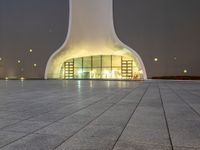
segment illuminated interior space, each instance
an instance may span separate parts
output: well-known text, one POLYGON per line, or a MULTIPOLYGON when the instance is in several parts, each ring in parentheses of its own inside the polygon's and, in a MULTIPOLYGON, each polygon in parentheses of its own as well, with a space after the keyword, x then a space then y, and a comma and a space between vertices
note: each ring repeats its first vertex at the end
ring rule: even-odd
POLYGON ((147 78, 147 77, 144 65, 139 55, 132 49, 120 41, 115 32, 113 21, 113 0, 70 0, 70 11, 68 33, 65 41, 61 47, 49 58, 46 69, 45 74, 45 79, 116 79, 143 80, 147 78))
POLYGON ((139 71, 133 59, 130 59, 122 56, 104 55, 100 55, 96 56, 82 57, 70 59, 64 62, 64 63, 61 69, 60 78, 65 79, 132 79, 136 80, 142 78, 142 72, 139 71))

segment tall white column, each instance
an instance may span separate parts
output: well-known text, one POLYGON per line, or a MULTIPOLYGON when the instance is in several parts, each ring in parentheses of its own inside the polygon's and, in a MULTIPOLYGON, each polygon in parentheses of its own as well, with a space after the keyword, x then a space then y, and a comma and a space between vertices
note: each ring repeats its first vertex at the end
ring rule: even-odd
POLYGON ((68 59, 73 58, 89 56, 98 55, 118 55, 132 58, 137 66, 139 71, 142 73, 142 78, 146 80, 146 73, 145 68, 141 59, 139 55, 133 50, 121 42, 116 35, 114 28, 113 21, 113 0, 70 0, 70 8, 69 23, 68 34, 66 39, 64 43, 50 58, 47 65, 45 73, 45 79, 52 78, 59 78, 59 76, 62 64, 68 59))

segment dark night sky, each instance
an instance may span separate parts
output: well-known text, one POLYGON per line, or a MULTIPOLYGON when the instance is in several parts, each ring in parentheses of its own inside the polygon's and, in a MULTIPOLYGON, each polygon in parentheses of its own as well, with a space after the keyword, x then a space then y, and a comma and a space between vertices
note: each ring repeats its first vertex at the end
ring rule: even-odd
MULTIPOLYGON (((184 75, 183 70, 185 69, 189 70, 187 75, 200 75, 200 69, 199 65, 200 61, 200 0, 114 0, 114 21, 117 34, 121 40, 139 53, 143 60, 149 77, 167 75, 184 75), (157 62, 153 61, 156 56, 160 60, 157 62), (177 60, 173 60, 175 56, 177 60)), ((51 54, 59 48, 64 41, 67 33, 68 26, 69 4, 68 0, 0 0, 0 58, 3 58, 0 62, 0 78, 3 77, 12 75, 30 77, 43 77, 47 61, 51 54), (19 58, 23 62, 20 64, 16 64, 19 58), (30 55, 28 49, 33 49, 33 51, 30 55), (37 68, 33 67, 33 63, 37 63, 37 68)))

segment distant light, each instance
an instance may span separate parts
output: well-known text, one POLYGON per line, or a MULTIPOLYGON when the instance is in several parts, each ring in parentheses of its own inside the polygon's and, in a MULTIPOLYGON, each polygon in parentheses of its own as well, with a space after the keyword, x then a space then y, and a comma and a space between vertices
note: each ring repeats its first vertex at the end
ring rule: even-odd
POLYGON ((29 52, 32 53, 33 51, 34 50, 30 49, 29 52))
POLYGON ((178 59, 176 58, 178 57, 174 57, 174 60, 178 59))
POLYGON ((8 80, 10 78, 6 77, 5 76, 5 80, 8 80))
POLYGON ((188 72, 185 68, 183 72, 186 74, 188 72))
POLYGON ((21 77, 20 80, 23 81, 24 79, 24 77, 21 77))
POLYGON ((2 58, 0 56, 0 61, 2 61, 2 58))
POLYGON ((154 58, 154 61, 157 62, 158 60, 158 58, 154 58))
POLYGON ((33 64, 34 67, 37 67, 37 64, 33 64))
POLYGON ((21 61, 19 60, 17 60, 17 63, 21 63, 21 61))

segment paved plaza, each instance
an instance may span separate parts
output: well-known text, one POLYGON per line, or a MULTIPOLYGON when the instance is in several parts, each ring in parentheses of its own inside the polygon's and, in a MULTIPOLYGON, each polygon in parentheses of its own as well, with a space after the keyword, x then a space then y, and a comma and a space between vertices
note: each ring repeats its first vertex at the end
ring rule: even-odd
POLYGON ((0 150, 200 150, 200 81, 163 81, 159 80, 137 81, 112 81, 70 80, 34 80, 36 81, 27 80, 23 81, 11 80, 6 81, 2 80, 0 82, 0 150))

